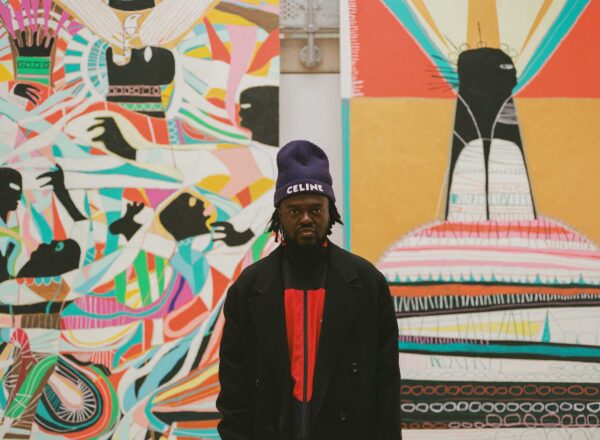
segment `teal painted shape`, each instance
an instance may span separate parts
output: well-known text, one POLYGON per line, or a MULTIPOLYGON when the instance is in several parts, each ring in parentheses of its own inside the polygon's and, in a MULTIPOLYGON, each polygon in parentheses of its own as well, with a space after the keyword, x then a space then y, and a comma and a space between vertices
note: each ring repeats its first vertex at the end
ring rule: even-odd
POLYGON ((53 239, 53 233, 50 227, 44 217, 33 207, 31 209, 31 213, 43 243, 50 243, 53 239))
POLYGON ((521 89, 538 73, 566 35, 568 34, 584 10, 591 0, 567 0, 562 10, 538 46, 535 53, 519 76, 517 85, 514 91, 515 94, 521 89))
POLYGON ((600 347, 572 346, 566 346, 554 344, 547 344, 537 343, 518 345, 495 343, 485 344, 455 343, 433 344, 424 344, 412 342, 399 341, 398 346, 400 351, 418 351, 423 352, 445 354, 445 353, 458 354, 483 355, 487 354, 500 355, 520 355, 525 358, 529 355, 539 355, 554 358, 574 359, 579 358, 587 358, 600 359, 600 347))
POLYGON ((350 99, 342 99, 342 106, 341 110, 342 120, 342 147, 343 167, 342 171, 343 187, 343 219, 344 223, 343 228, 343 245, 346 250, 351 250, 351 229, 350 178, 350 162, 351 164, 350 154, 350 99))
MULTIPOLYGON (((517 94, 541 69, 554 52, 561 42, 573 27, 591 0, 567 0, 563 8, 544 36, 522 72, 518 72, 518 81, 513 92, 517 94)), ((408 4, 408 0, 383 0, 383 2, 405 28, 413 37, 435 65, 442 71, 456 71, 456 66, 450 63, 445 56, 434 44, 408 4)), ((449 77, 445 78, 450 81, 449 77)))
POLYGON ((551 343, 550 337, 551 337, 550 333, 549 320, 549 314, 547 311, 546 314, 545 320, 543 333, 541 342, 547 343, 551 343))

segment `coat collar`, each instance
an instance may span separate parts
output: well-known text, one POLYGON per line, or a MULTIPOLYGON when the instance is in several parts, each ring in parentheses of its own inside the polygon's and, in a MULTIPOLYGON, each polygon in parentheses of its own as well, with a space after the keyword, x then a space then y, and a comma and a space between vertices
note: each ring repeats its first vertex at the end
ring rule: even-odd
MULTIPOLYGON (((329 243, 328 256, 328 270, 322 328, 317 355, 313 390, 312 407, 313 418, 317 414, 321 407, 331 375, 344 344, 348 331, 357 311, 357 291, 361 289, 357 282, 358 276, 348 257, 348 254, 333 243, 329 243)), ((284 399, 291 394, 291 384, 289 354, 285 318, 285 309, 283 291, 283 280, 281 264, 283 253, 280 246, 265 258, 262 269, 253 285, 253 289, 261 294, 249 301, 252 315, 260 340, 273 367, 281 387, 284 399)))

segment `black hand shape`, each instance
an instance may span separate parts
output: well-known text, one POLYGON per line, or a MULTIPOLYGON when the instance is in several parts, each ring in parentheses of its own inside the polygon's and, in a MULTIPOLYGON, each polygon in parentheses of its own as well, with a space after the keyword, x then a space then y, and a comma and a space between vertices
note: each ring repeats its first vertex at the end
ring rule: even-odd
POLYGON ((235 246, 239 246, 245 244, 253 238, 254 234, 251 229, 241 232, 236 231, 232 225, 228 222, 214 222, 212 225, 213 230, 215 233, 224 234, 224 237, 214 238, 214 241, 223 241, 226 245, 231 247, 235 246))
POLYGON ((95 120, 99 122, 86 130, 89 132, 96 129, 101 128, 103 131, 92 139, 94 141, 103 142, 107 149, 115 154, 127 159, 134 160, 136 159, 136 151, 124 138, 114 118, 110 117, 96 117, 95 120))
POLYGON ((14 86, 13 93, 16 95, 28 99, 32 104, 37 105, 40 99, 40 89, 33 85, 23 83, 19 83, 14 86))
POLYGON ((16 34, 16 38, 13 40, 19 56, 38 57, 50 57, 55 41, 54 36, 40 32, 27 33, 26 31, 21 31, 16 34))
POLYGON ((74 221, 86 220, 86 218, 77 208, 72 200, 64 182, 64 173, 59 164, 56 164, 56 169, 49 171, 38 176, 37 179, 43 179, 47 178, 50 180, 40 185, 43 187, 51 187, 58 199, 67 211, 74 221))
POLYGON ((55 193, 62 192, 67 192, 64 181, 64 173, 62 169, 59 164, 56 164, 56 169, 49 171, 38 176, 37 179, 43 179, 48 178, 49 180, 45 183, 40 184, 43 187, 51 187, 55 193))
POLYGON ((15 247, 14 243, 10 242, 7 247, 5 253, 0 252, 0 283, 11 278, 8 272, 8 261, 15 247))
POLYGON ((119 219, 110 224, 109 230, 113 235, 123 234, 128 241, 142 225, 134 221, 134 217, 146 206, 142 203, 133 202, 127 204, 126 211, 122 218, 119 219))

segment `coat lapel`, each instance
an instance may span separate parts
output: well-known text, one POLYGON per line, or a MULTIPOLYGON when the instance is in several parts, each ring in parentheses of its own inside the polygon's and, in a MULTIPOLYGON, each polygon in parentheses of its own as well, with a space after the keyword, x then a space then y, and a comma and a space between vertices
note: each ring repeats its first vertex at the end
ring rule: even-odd
POLYGON ((334 369, 337 360, 341 352, 348 333, 357 311, 357 292, 362 288, 355 283, 357 275, 350 262, 346 262, 346 257, 338 247, 330 243, 328 270, 322 326, 316 361, 312 403, 312 418, 316 417, 322 405, 329 381, 334 369))
POLYGON ((283 278, 281 270, 282 251, 280 247, 266 257, 265 266, 253 284, 253 289, 261 294, 249 300, 249 306, 253 321, 261 344, 282 388, 282 392, 286 391, 289 386, 290 378, 290 368, 285 317, 285 310, 283 290, 283 278))

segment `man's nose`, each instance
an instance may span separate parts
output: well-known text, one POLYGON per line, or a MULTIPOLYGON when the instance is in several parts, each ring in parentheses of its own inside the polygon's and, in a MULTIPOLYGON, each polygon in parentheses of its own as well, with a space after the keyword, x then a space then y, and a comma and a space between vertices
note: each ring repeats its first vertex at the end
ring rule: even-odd
POLYGON ((312 224, 313 222, 312 218, 310 216, 308 211, 304 211, 306 212, 302 212, 300 221, 302 225, 303 224, 312 224))

